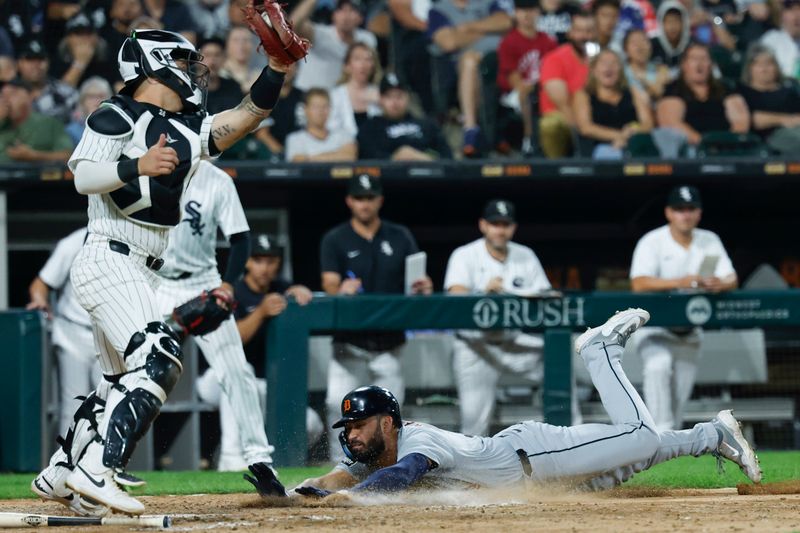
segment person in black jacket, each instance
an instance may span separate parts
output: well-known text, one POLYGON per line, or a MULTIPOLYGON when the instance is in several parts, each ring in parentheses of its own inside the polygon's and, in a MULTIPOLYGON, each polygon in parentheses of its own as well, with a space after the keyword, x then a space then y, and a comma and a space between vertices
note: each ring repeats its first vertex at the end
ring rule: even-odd
POLYGON ((428 161, 440 158, 452 158, 451 151, 437 125, 430 120, 413 118, 408 111, 409 96, 407 87, 400 82, 395 74, 389 72, 380 83, 380 105, 384 114, 368 118, 361 127, 358 134, 359 154, 360 159, 389 159, 399 161, 428 161))
MULTIPOLYGON (((350 296, 356 298, 363 294, 404 294, 406 257, 420 251, 415 238, 406 226, 385 220, 380 217, 380 210, 383 204, 383 187, 379 178, 363 174, 350 178, 346 203, 351 213, 350 219, 334 227, 323 236, 320 247, 321 285, 328 295, 350 296)), ((405 341, 405 331, 370 331, 338 331, 333 337, 333 355, 328 368, 328 382, 326 400, 329 428, 337 418, 339 403, 346 392, 360 385, 376 384, 393 390, 402 404, 405 388, 398 355, 405 341)), ((413 283, 410 290, 414 294, 431 294, 433 287, 430 277, 426 275, 413 283)), ((332 461, 343 459, 344 455, 335 437, 328 441, 332 461)))

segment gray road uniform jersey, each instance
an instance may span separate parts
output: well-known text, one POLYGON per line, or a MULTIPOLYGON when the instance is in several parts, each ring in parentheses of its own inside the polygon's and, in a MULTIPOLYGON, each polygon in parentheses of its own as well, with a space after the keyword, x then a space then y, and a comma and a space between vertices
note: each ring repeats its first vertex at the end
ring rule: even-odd
MULTIPOLYGON (((405 422, 398 435, 398 461, 411 454, 420 454, 435 462, 437 466, 424 474, 420 481, 447 486, 468 485, 489 488, 516 488, 530 480, 537 483, 556 480, 582 483, 590 479, 589 487, 597 489, 612 486, 653 465, 681 455, 698 455, 717 449, 719 436, 712 423, 702 423, 689 430, 657 432, 651 415, 622 369, 621 360, 624 342, 607 342, 610 338, 599 335, 582 348, 580 353, 610 419, 610 424, 588 424, 566 427, 531 421, 517 423, 490 437, 474 437, 442 430, 430 425, 413 422, 405 422)), ((360 483, 374 472, 361 463, 342 462, 335 469, 347 472, 360 483)))
MULTIPOLYGON (((439 465, 422 478, 427 482, 439 487, 477 486, 486 487, 504 487, 524 483, 524 473, 522 464, 509 440, 502 438, 469 436, 440 429, 428 424, 408 421, 403 424, 398 437, 398 460, 412 453, 420 453, 439 465)), ((343 461, 336 468, 347 472, 360 482, 367 478, 372 472, 369 467, 361 463, 343 461)))
POLYGON ((136 101, 124 95, 116 95, 102 104, 87 120, 87 127, 68 164, 73 173, 80 161, 107 162, 121 161, 143 156, 151 146, 156 145, 162 133, 166 135, 167 147, 173 148, 177 153, 180 163, 171 174, 154 177, 140 176, 111 193, 89 195, 89 234, 102 236, 129 244, 154 257, 159 257, 166 247, 170 227, 179 223, 181 214, 180 198, 189 179, 196 170, 201 158, 209 155, 209 138, 213 115, 172 113, 152 105, 136 101))

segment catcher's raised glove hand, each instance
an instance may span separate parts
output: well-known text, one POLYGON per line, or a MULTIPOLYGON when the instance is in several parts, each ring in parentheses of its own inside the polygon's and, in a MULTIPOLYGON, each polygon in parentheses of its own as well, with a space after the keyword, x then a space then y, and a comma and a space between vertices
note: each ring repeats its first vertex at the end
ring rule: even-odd
POLYGON ((308 54, 311 44, 308 40, 299 36, 294 30, 281 4, 276 0, 249 0, 247 5, 244 9, 245 18, 252 31, 257 35, 266 54, 271 58, 279 63, 288 66, 302 59, 308 54))
POLYGON ((234 298, 228 291, 219 288, 211 291, 204 291, 198 296, 175 308, 172 315, 172 319, 181 329, 184 335, 203 335, 214 331, 225 321, 229 318, 236 305, 234 298))
POLYGON ((284 486, 277 478, 274 470, 266 463, 261 462, 250 465, 248 468, 255 477, 249 476, 247 473, 243 474, 243 478, 254 485, 259 494, 264 497, 287 497, 287 492, 284 486))

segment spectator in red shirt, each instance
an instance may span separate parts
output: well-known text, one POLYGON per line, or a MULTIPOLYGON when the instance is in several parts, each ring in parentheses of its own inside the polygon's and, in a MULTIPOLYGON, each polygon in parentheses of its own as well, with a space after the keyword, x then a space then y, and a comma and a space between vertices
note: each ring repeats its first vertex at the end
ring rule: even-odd
POLYGON ((546 34, 537 31, 537 24, 540 11, 538 0, 515 0, 515 26, 503 39, 498 48, 498 57, 499 65, 497 83, 504 95, 501 101, 506 105, 521 114, 523 123, 523 132, 522 153, 529 156, 533 150, 531 139, 533 135, 533 124, 530 99, 531 91, 539 81, 541 61, 545 55, 557 47, 557 42, 546 34))
POLYGON ((572 108, 572 99, 574 94, 585 85, 588 77, 588 58, 586 48, 587 44, 594 39, 595 33, 594 20, 591 14, 581 11, 573 15, 571 28, 568 33, 568 42, 558 47, 544 58, 541 69, 540 82, 541 87, 540 98, 540 110, 542 117, 539 125, 542 150, 547 158, 564 157, 570 153, 572 142, 572 128, 576 125, 572 108))

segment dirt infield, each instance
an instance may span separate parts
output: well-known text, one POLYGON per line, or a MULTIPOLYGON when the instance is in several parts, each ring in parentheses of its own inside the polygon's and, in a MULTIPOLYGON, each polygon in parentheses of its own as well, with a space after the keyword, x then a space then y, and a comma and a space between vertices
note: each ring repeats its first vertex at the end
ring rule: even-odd
MULTIPOLYGON (((253 494, 142 497, 148 513, 174 515, 173 531, 262 531, 268 529, 280 529, 369 533, 396 531, 412 532, 425 531, 517 533, 521 531, 624 531, 628 532, 719 531, 800 531, 800 494, 739 496, 735 489, 652 491, 632 489, 600 494, 535 494, 523 496, 493 493, 438 493, 406 497, 403 504, 396 498, 349 507, 322 505, 285 507, 268 507, 253 494)), ((30 500, 8 500, 0 502, 0 511, 63 514, 61 506, 30 500)), ((101 527, 101 531, 135 531, 135 528, 101 527)), ((58 531, 84 531, 88 529, 69 527, 58 531)))

